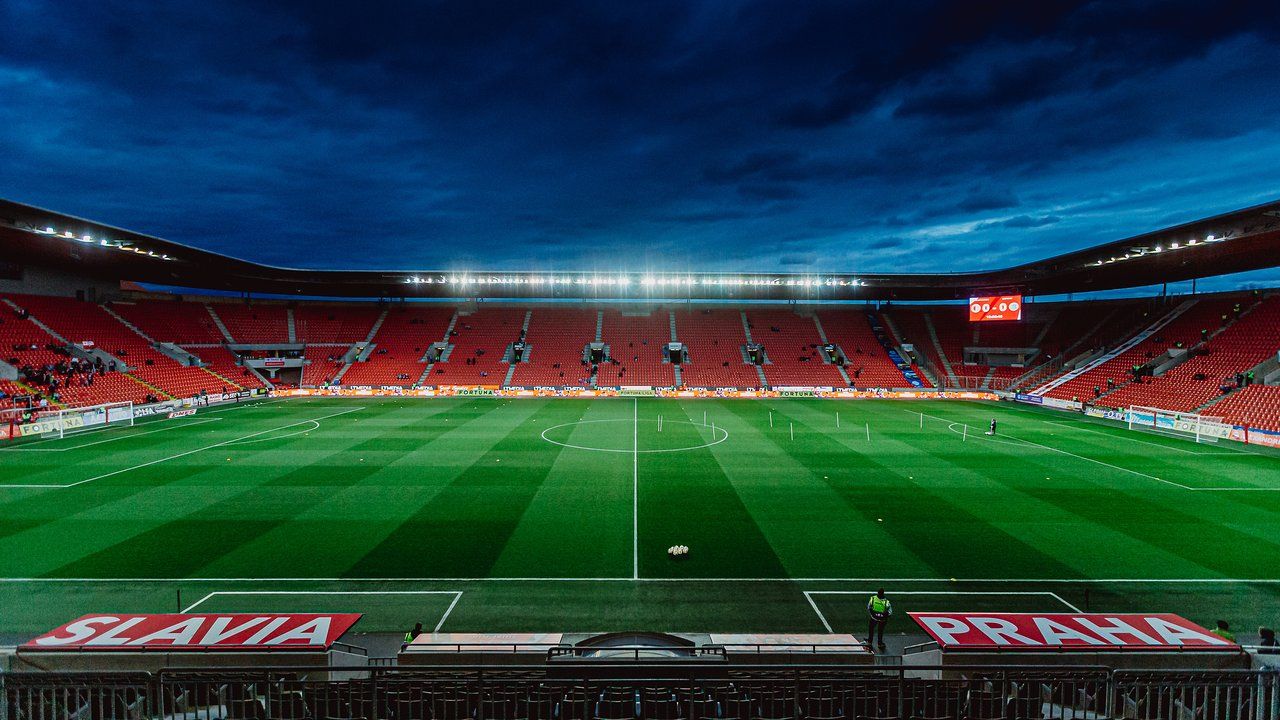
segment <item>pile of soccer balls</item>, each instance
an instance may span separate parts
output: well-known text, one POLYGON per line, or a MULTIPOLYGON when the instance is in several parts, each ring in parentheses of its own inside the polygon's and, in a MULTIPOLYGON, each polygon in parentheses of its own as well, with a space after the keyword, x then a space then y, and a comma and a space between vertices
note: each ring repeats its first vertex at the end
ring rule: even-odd
POLYGON ((684 545, 678 545, 668 548, 668 553, 672 558, 677 559, 687 555, 689 552, 689 547, 684 545))

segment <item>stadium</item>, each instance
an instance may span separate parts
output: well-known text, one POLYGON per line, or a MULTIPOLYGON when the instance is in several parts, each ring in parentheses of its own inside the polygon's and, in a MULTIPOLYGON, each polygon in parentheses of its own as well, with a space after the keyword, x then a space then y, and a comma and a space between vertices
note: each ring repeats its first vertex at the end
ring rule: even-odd
MULTIPOLYGON (((561 259, 544 263, 538 243, 385 239, 372 219, 359 237, 326 226, 334 210, 308 195, 303 244, 269 222, 269 182, 258 196, 238 187, 223 216, 179 206, 210 234, 188 236, 13 199, 0 207, 0 720, 1032 720, 1276 720, 1280 711, 1280 557, 1280 288, 1267 272, 1280 266, 1280 202, 1273 192, 1239 192, 1240 202, 1181 206, 1135 233, 1111 194, 1091 217, 1106 235, 1035 245, 1042 224, 1021 217, 946 225, 1028 238, 1017 253, 944 251, 927 233, 853 245, 860 251, 903 249, 894 264, 796 259, 757 239, 766 261, 741 262, 732 246, 591 236, 611 264, 544 237, 561 259), (692 245, 701 262, 654 262, 645 247, 692 245), (452 260, 417 268, 417 257, 452 260)), ((733 175, 798 187, 792 155, 752 153, 743 167, 704 170, 706 186, 733 175)), ((754 207, 795 200, 743 182, 734 192, 754 207)), ((1008 209, 977 196, 945 203, 972 215, 1008 209)), ((144 197, 121 170, 127 206, 176 205, 144 197)), ((330 197, 366 202, 357 180, 330 197)), ((842 174, 822 165, 817 182, 838 183, 842 174)), ((588 134, 555 151, 594 145, 588 134)))

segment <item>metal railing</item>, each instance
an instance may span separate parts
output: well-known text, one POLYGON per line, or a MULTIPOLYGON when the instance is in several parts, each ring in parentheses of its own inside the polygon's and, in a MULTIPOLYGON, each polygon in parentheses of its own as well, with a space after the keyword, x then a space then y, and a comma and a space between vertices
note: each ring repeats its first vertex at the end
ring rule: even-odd
POLYGON ((1044 720, 1277 720, 1280 674, 1274 671, 1115 671, 1104 668, 965 666, 934 667, 821 665, 715 666, 653 663, 613 667, 618 673, 602 678, 599 663, 578 663, 554 668, 488 667, 445 667, 417 670, 366 667, 202 670, 165 670, 155 673, 22 673, 0 676, 4 700, 0 720, 304 720, 344 720, 384 718, 395 720, 1013 720, 1037 718, 1044 720))

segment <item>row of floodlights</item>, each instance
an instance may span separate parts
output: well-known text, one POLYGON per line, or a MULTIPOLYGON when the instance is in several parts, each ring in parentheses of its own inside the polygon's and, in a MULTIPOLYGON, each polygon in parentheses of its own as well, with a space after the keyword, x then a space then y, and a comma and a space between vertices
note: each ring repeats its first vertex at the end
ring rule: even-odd
POLYGON ((69 230, 60 231, 52 227, 46 227, 42 229, 34 229, 39 234, 57 237, 83 244, 116 249, 167 261, 176 259, 166 254, 142 249, 127 242, 103 238, 95 238, 88 234, 79 236, 69 230))
POLYGON ((650 288, 657 287, 816 287, 859 287, 867 284, 854 278, 717 277, 671 276, 589 276, 454 275, 420 276, 406 277, 405 284, 486 285, 560 285, 608 287, 628 287, 634 285, 650 288))
POLYGON ((1148 248, 1132 248, 1124 254, 1119 256, 1115 256, 1090 263, 1094 266, 1100 266, 1160 253, 1170 251, 1219 243, 1229 238, 1220 237, 1210 234, 1203 239, 1193 238, 1184 243, 1175 241, 1170 243, 1167 248, 1161 244, 1148 248))

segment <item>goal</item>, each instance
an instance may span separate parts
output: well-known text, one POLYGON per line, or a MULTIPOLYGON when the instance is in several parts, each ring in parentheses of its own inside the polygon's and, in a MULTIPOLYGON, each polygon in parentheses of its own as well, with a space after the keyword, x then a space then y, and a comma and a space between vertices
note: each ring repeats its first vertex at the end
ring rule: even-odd
POLYGON ((1222 417, 1208 416, 1153 407, 1131 406, 1126 413, 1129 429, 1155 432, 1190 438, 1194 438, 1196 442, 1216 442, 1220 439, 1229 438, 1232 428, 1222 417))
POLYGON ((113 426, 133 426, 135 421, 133 403, 127 401, 72 408, 50 408, 31 412, 24 422, 13 427, 10 433, 11 437, 27 437, 36 436, 61 438, 71 434, 113 426))

